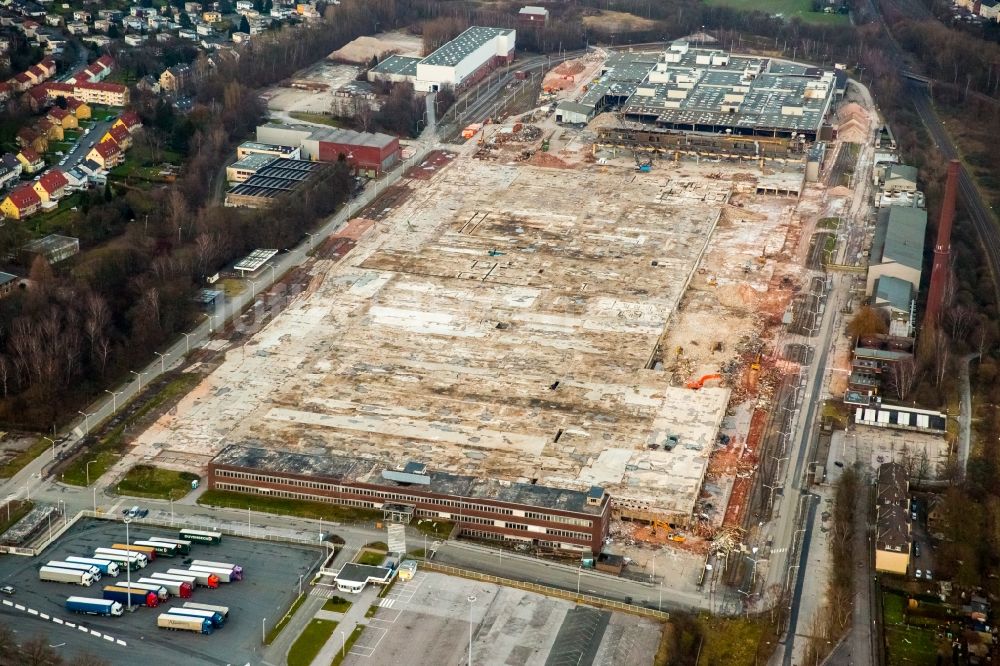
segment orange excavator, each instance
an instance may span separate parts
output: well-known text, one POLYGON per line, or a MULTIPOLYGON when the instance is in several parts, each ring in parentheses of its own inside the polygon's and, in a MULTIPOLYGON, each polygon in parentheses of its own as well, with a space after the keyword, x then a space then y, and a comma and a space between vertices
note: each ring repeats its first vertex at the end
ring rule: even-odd
POLYGON ((716 380, 720 381, 724 378, 719 374, 707 374, 698 379, 687 382, 686 388, 697 390, 701 389, 706 382, 716 380))

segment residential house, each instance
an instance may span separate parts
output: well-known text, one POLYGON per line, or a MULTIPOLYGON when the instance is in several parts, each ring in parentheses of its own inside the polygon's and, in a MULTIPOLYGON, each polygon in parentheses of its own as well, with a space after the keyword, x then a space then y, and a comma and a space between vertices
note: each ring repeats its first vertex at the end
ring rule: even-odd
POLYGON ((20 282, 20 278, 12 274, 4 272, 0 272, 0 298, 4 298, 10 295, 18 286, 20 282))
POLYGON ((95 145, 87 155, 87 159, 96 162, 103 170, 109 170, 121 164, 124 158, 123 154, 119 147, 112 141, 103 141, 95 145))
POLYGON ((146 39, 145 35, 137 34, 127 34, 124 39, 126 45, 136 47, 141 46, 146 39))
POLYGON ((66 25, 66 31, 70 34, 79 36, 80 35, 86 35, 90 33, 90 28, 87 24, 78 22, 72 22, 66 25))
POLYGON ((158 94, 160 91, 160 86, 157 79, 150 75, 146 75, 139 80, 136 84, 136 89, 154 94, 158 94))
POLYGON ((82 101, 74 97, 69 97, 67 100, 67 110, 73 113, 78 120, 85 120, 91 118, 91 109, 89 105, 82 101))
POLYGON ((247 43, 251 40, 251 35, 247 33, 239 32, 233 32, 231 36, 233 43, 237 45, 247 43))
POLYGON ((133 133, 142 127, 141 117, 135 112, 130 110, 125 112, 117 119, 113 125, 115 127, 123 127, 131 133, 133 133))
POLYGON ((47 151, 48 147, 48 141, 46 137, 33 128, 27 127, 23 127, 16 133, 16 142, 19 147, 24 148, 29 148, 38 153, 43 153, 47 151))
POLYGON ((207 11, 202 14, 202 18, 204 22, 209 23, 217 23, 222 21, 222 14, 217 11, 207 11))
POLYGON ((35 123, 35 127, 39 134, 44 136, 49 140, 56 141, 60 141, 64 140, 64 131, 61 124, 54 123, 45 118, 42 118, 35 123))
POLYGON ((74 168, 64 173, 67 181, 66 192, 70 192, 85 189, 89 183, 88 175, 78 168, 74 168))
POLYGON ((159 82, 161 90, 168 93, 178 93, 183 91, 193 82, 194 72, 190 66, 186 65, 180 65, 168 68, 160 75, 159 82))
POLYGON ((38 181, 34 181, 33 188, 43 203, 51 201, 57 201, 65 195, 68 181, 63 172, 55 167, 45 172, 38 181))
POLYGON ((103 170, 102 165, 90 159, 85 159, 77 165, 77 168, 87 176, 93 176, 101 173, 103 170))
POLYGON ((46 117, 49 121, 59 125, 64 129, 74 129, 79 127, 78 120, 74 114, 65 109, 55 106, 50 109, 46 117))
POLYGON ((197 14, 201 12, 203 8, 201 4, 196 2, 185 2, 183 6, 184 8, 184 12, 190 14, 197 14))
POLYGON ((0 83, 0 102, 4 102, 10 99, 12 95, 12 88, 10 83, 5 81, 0 83))
POLYGON ((103 32, 107 33, 111 26, 111 21, 104 19, 98 19, 93 22, 93 27, 95 31, 103 32))
POLYGON ((76 21, 85 23, 91 21, 92 17, 89 11, 82 10, 75 10, 73 13, 73 19, 76 21))
POLYGON ((236 5, 236 12, 240 13, 247 10, 254 10, 254 3, 250 0, 237 0, 236 5))
MULTIPOLYGON (((183 29, 178 31, 178 38, 183 39, 189 40, 193 41, 197 39, 197 33, 193 30, 187 29, 183 29)), ((162 88, 162 81, 161 86, 162 88)))
POLYGON ((23 168, 23 165, 16 155, 12 153, 4 153, 0 158, 0 165, 9 171, 14 173, 14 178, 19 179, 23 168))
POLYGON ((202 36, 210 36, 214 34, 214 30, 211 25, 203 24, 198 24, 195 29, 197 35, 202 36))
POLYGON ((23 173, 30 174, 36 173, 44 167, 44 161, 37 152, 30 148, 23 148, 16 155, 17 160, 21 163, 23 173))
POLYGON ((105 82, 99 83, 93 83, 87 82, 74 85, 73 95, 90 104, 98 104, 123 107, 129 103, 129 91, 126 85, 105 82))
POLYGON ((5 190, 18 182, 20 173, 20 168, 15 169, 10 167, 5 163, 0 163, 0 190, 5 190))
POLYGON ((518 14, 517 25, 518 28, 541 28, 546 25, 549 15, 548 10, 542 7, 536 6, 525 6, 520 9, 518 14))
POLYGON ((110 45, 111 41, 108 37, 101 35, 89 35, 81 38, 81 41, 92 45, 98 48, 102 48, 110 45))
POLYGON ((898 463, 890 462, 879 466, 876 485, 876 522, 875 571, 905 575, 909 567, 911 540, 910 535, 908 480, 905 469, 898 463))
POLYGON ((7 81, 15 92, 23 92, 32 87, 33 82, 30 76, 25 72, 21 72, 7 81))
POLYGON ((9 219, 14 219, 18 220, 23 219, 37 212, 41 206, 42 202, 39 196, 30 184, 24 184, 10 192, 3 200, 0 204, 0 212, 9 219))
POLYGON ((1000 1, 996 0, 980 0, 979 15, 985 19, 1000 22, 1000 1))
POLYGON ((51 27, 59 27, 62 23, 62 17, 57 14, 47 14, 45 17, 45 24, 51 27))
POLYGON ((100 140, 101 142, 112 141, 124 152, 132 146, 132 140, 131 133, 123 126, 115 124, 111 127, 100 140))

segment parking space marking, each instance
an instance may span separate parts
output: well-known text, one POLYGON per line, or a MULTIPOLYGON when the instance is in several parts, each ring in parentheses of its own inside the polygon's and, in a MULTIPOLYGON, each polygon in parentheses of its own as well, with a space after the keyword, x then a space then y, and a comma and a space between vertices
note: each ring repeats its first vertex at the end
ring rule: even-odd
POLYGON ((395 598, 384 598, 379 601, 379 606, 385 608, 391 608, 395 602, 395 598))
POLYGON ((372 656, 383 639, 388 632, 388 630, 380 627, 376 627, 369 624, 367 629, 359 636, 359 641, 365 640, 366 644, 360 645, 356 642, 349 652, 357 656, 368 658, 372 656), (372 630, 379 632, 374 644, 368 644, 366 639, 371 637, 372 630), (355 652, 356 648, 360 652, 355 652))

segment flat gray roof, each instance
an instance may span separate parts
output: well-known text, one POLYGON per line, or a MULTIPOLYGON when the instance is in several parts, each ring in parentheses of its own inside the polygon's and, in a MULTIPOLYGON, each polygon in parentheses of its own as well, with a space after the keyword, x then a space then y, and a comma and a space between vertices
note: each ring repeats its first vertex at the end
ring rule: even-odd
POLYGON ((514 29, 474 26, 466 30, 454 39, 443 45, 421 61, 420 64, 438 66, 455 66, 482 45, 500 35, 507 35, 513 33, 514 29))
POLYGON ((874 290, 876 297, 887 302, 897 309, 907 311, 910 309, 913 296, 914 286, 908 281, 892 276, 882 275, 875 281, 874 290))
POLYGON ((392 570, 387 567, 380 567, 351 563, 347 563, 341 569, 335 578, 338 581, 360 584, 369 582, 370 580, 383 581, 391 574, 392 570))
MULTIPOLYGON (((248 445, 234 444, 226 447, 213 460, 214 464, 269 471, 273 473, 324 478, 340 482, 352 481, 390 487, 403 485, 381 476, 387 468, 372 460, 331 454, 315 455, 267 449, 248 445)), ((588 494, 604 496, 600 488, 592 487, 587 490, 562 489, 534 484, 511 482, 425 470, 426 483, 407 486, 417 492, 434 493, 470 499, 489 499, 501 502, 600 515, 603 504, 595 506, 587 503, 588 494)))
POLYGON ((252 150, 266 150, 284 153, 289 153, 294 152, 295 147, 273 144, 268 144, 250 141, 246 141, 239 145, 242 148, 252 150))
POLYGON ((381 62, 370 71, 389 75, 416 76, 416 67, 422 58, 397 55, 392 55, 381 62))
POLYGON ((926 210, 908 206, 891 206, 880 210, 873 241, 871 255, 876 262, 881 263, 892 261, 917 270, 921 271, 927 219, 926 210))
POLYGON ((279 159, 273 155, 264 153, 252 153, 241 159, 229 166, 235 168, 249 170, 257 170, 279 159))

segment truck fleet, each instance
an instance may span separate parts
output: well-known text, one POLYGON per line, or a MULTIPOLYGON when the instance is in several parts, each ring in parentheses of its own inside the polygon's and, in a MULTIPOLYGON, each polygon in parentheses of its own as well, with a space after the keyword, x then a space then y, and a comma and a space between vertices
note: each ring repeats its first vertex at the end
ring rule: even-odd
POLYGON ((156 593, 141 589, 135 588, 129 588, 122 586, 109 585, 103 588, 103 598, 119 602, 128 606, 141 606, 156 607, 159 603, 159 599, 156 593))
POLYGON ((169 569, 166 573, 176 575, 193 576, 197 582, 198 586, 212 588, 217 588, 219 584, 219 578, 215 573, 195 570, 191 569, 169 569))
POLYGON ((101 572, 99 568, 93 565, 74 563, 63 561, 57 561, 53 560, 46 563, 45 567, 53 567, 81 571, 85 571, 89 573, 93 576, 95 581, 99 581, 101 578, 101 572))

